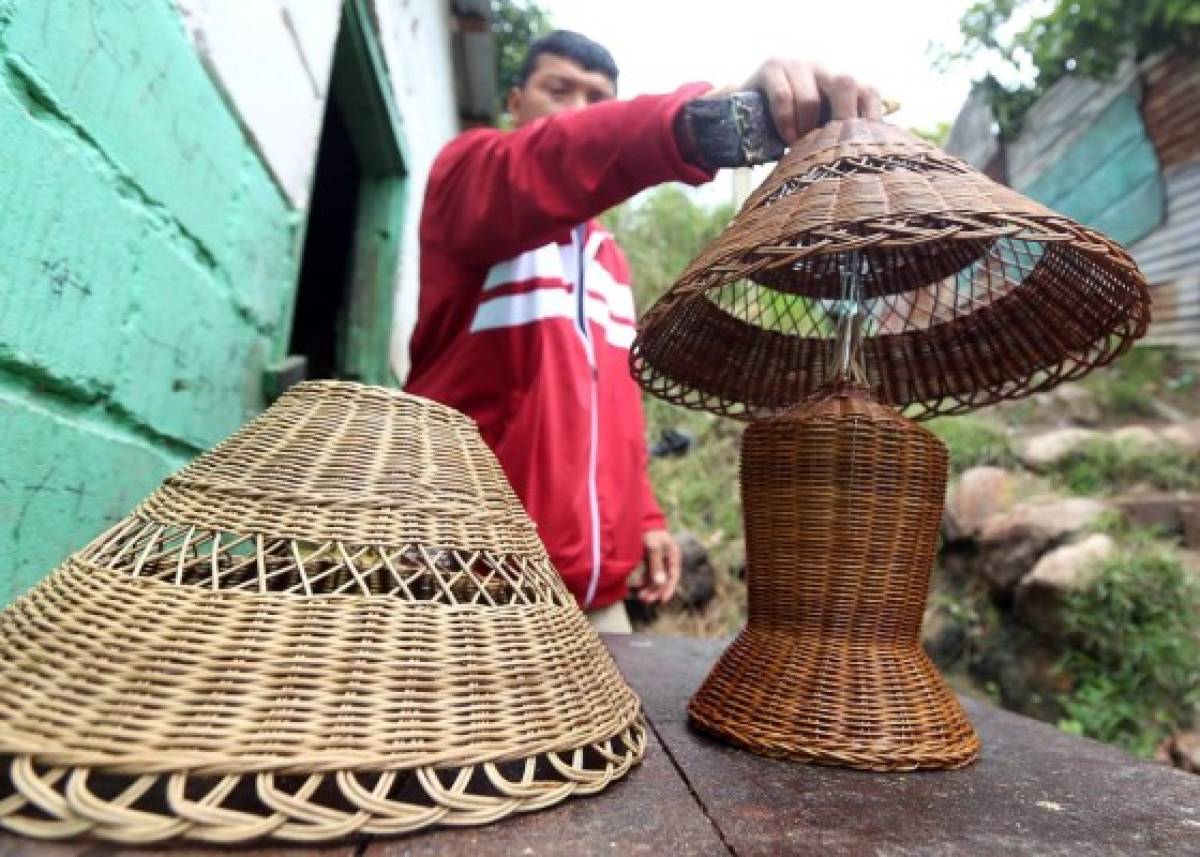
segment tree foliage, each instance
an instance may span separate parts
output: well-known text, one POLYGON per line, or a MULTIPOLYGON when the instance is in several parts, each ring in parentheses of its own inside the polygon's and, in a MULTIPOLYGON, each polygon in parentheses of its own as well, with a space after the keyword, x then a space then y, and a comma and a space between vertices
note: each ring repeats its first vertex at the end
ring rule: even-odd
POLYGON ((534 0, 491 0, 496 62, 496 94, 498 107, 502 112, 505 99, 519 72, 529 45, 535 39, 549 32, 552 28, 550 13, 534 0))
POLYGON ((950 122, 942 121, 931 127, 926 128, 910 127, 909 131, 915 135, 939 147, 944 146, 948 138, 952 126, 950 122))
POLYGON ((1033 0, 978 0, 964 13, 959 22, 961 45, 955 50, 939 49, 937 59, 941 66, 985 56, 1016 76, 1029 69, 1035 74, 1032 82, 1007 87, 991 71, 976 82, 992 107, 1004 137, 1015 136, 1026 111, 1052 85, 1069 73, 1101 79, 1111 76, 1125 56, 1143 57, 1165 50, 1200 51, 1200 4, 1195 0, 1067 0, 1037 1, 1040 7, 1030 16, 1033 0))
POLYGON ((640 311, 645 311, 680 275, 700 250, 716 237, 732 218, 732 205, 726 204, 711 209, 695 204, 679 187, 668 185, 656 190, 637 203, 627 203, 607 213, 603 219, 627 254, 633 276, 636 303, 640 311))

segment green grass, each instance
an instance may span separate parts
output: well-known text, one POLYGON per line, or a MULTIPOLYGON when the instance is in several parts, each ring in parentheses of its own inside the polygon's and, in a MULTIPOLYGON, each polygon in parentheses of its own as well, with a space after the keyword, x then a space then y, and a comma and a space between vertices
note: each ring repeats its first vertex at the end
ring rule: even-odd
POLYGON ((925 425, 948 446, 952 474, 957 475, 972 467, 980 465, 1011 466, 1016 463, 1016 455, 1012 442, 1003 427, 983 417, 968 415, 955 417, 942 417, 931 420, 925 425))
POLYGON ((1171 447, 1149 448, 1133 443, 1123 443, 1101 438, 1090 441, 1064 459, 1056 469, 1057 476, 1072 493, 1089 496, 1112 493, 1139 485, 1167 491, 1200 489, 1200 458, 1171 447))
POLYGON ((650 475, 661 506, 673 528, 690 530, 704 541, 717 562, 727 564, 735 559, 742 533, 738 470, 741 426, 732 421, 701 412, 687 410, 647 397, 644 404, 651 440, 656 439, 663 428, 679 428, 691 434, 695 441, 690 453, 682 457, 654 459, 650 464, 650 475))
POLYGON ((1132 349, 1107 368, 1093 373, 1081 382, 1093 395, 1103 414, 1110 417, 1156 416, 1156 400, 1162 398, 1181 398, 1185 400, 1193 394, 1197 385, 1196 369, 1183 365, 1173 350, 1159 347, 1139 346, 1132 349))
POLYGON ((1063 616, 1070 643, 1059 666, 1073 680, 1073 689, 1059 701, 1066 716, 1059 725, 1070 731, 1120 745, 1139 755, 1150 757, 1163 738, 1194 723, 1200 694, 1197 671, 1200 660, 1200 584, 1181 565, 1175 553, 1141 533, 1134 533, 1115 555, 1100 563, 1093 584, 1067 601, 1063 616))

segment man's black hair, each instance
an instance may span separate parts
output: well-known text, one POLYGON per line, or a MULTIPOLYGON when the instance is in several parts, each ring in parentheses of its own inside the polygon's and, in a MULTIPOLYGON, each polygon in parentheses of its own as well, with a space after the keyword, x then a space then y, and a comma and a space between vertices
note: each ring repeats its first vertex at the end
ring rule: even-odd
POLYGON ((535 40, 531 43, 514 85, 522 89, 536 68, 538 59, 543 53, 566 58, 580 65, 585 71, 602 73, 611 80, 615 88, 619 73, 618 68, 610 52, 605 47, 581 34, 567 30, 556 30, 535 40))

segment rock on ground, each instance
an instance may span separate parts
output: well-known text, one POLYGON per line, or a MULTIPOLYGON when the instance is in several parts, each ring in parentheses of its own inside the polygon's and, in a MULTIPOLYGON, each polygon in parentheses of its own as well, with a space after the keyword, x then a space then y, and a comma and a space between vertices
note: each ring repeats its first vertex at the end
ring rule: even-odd
POLYGON ((1146 425, 1129 425, 1112 431, 1109 436, 1115 443, 1148 449, 1161 448, 1166 442, 1161 433, 1146 425))
POLYGON ((1064 637, 1065 631, 1061 617, 1062 608, 1072 594, 1083 590, 1094 578, 1098 563, 1112 554, 1116 548, 1114 541, 1107 535, 1096 533, 1070 544, 1063 545, 1046 553, 1020 581, 1015 591, 1014 614, 1018 620, 1050 637, 1060 639, 1064 637))
POLYGON ((1200 419, 1194 419, 1165 426, 1159 432, 1162 439, 1167 443, 1185 452, 1196 454, 1200 454, 1200 419))
POLYGON ((1093 426, 1099 423, 1102 417, 1101 410, 1092 393, 1084 387, 1073 385, 1064 385, 1051 391, 1052 401, 1072 423, 1082 426, 1093 426))
POLYGON ((1165 741, 1156 755, 1159 759, 1185 771, 1196 774, 1200 774, 1200 730, 1193 730, 1175 734, 1165 741))
POLYGON ((716 595, 716 573, 710 561, 708 552, 697 536, 689 532, 683 532, 676 537, 682 552, 682 571, 674 602, 690 609, 697 609, 704 606, 716 595))
POLYGON ((1106 509, 1105 504, 1093 499, 1074 498, 1015 505, 1011 510, 992 516, 983 526, 979 539, 979 570, 995 594, 1007 598, 1020 580, 1048 550, 1069 540, 1095 522, 1106 509))
POLYGON ((1018 456, 1024 465, 1034 471, 1044 471, 1058 464, 1091 440, 1102 437, 1101 433, 1094 430, 1081 428, 1062 428, 1036 435, 1027 439, 1020 448, 1018 456))
POLYGON ((1163 537, 1179 539, 1186 548, 1200 548, 1200 495, 1168 492, 1136 492, 1117 497, 1112 501, 1128 522, 1140 527, 1155 528, 1163 537))
POLYGON ((1015 501, 1016 483, 1014 476, 1000 467, 981 466, 972 468, 964 472, 948 497, 943 518, 943 533, 947 542, 959 542, 976 538, 989 518, 1012 507, 1015 501))

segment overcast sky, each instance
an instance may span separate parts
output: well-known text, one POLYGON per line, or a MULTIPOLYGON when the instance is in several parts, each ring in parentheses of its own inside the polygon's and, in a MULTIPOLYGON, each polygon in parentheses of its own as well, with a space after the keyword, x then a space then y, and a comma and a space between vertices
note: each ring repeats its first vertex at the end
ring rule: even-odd
POLYGON ((926 50, 930 41, 957 44, 957 21, 971 0, 729 0, 725 2, 673 0, 541 0, 556 26, 580 31, 608 46, 621 69, 620 87, 622 98, 642 93, 670 91, 685 81, 705 80, 717 85, 743 82, 765 59, 774 56, 793 56, 816 60, 833 70, 848 72, 876 85, 886 97, 899 101, 903 107, 890 119, 901 126, 926 128, 953 120, 969 91, 971 72, 961 68, 944 75, 935 71, 926 50))

